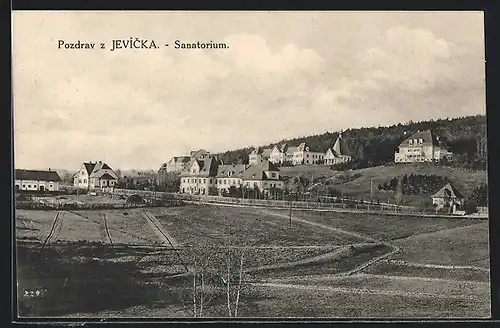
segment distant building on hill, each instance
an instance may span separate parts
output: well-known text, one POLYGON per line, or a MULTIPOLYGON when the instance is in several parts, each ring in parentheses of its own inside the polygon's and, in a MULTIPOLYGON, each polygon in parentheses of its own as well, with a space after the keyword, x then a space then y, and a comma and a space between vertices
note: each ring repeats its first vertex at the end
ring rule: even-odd
POLYGON ((158 174, 161 174, 175 172, 184 172, 190 168, 194 160, 203 160, 211 154, 208 151, 202 149, 198 150, 194 150, 190 152, 190 155, 175 156, 167 162, 162 164, 159 170, 158 169, 158 174))
POLYGON ((15 192, 26 191, 50 192, 59 190, 59 183, 61 182, 61 178, 56 171, 51 171, 50 169, 47 171, 35 170, 15 169, 15 192))
POLYGON ((448 160, 452 160, 452 153, 447 150, 444 145, 440 142, 439 138, 433 135, 429 129, 425 131, 419 131, 404 140, 399 146, 394 155, 395 163, 406 163, 429 162, 438 162, 444 158, 448 160))
POLYGON ((90 161, 82 164, 79 170, 73 177, 73 185, 78 188, 83 189, 92 190, 97 189, 105 191, 109 191, 113 189, 117 183, 118 177, 111 167, 105 163, 101 161, 95 162, 90 161))
POLYGON ((327 150, 324 156, 324 163, 327 165, 334 165, 342 163, 349 163, 352 159, 352 155, 347 143, 343 137, 341 132, 336 141, 333 146, 327 150))
POLYGON ((263 161, 265 160, 269 160, 271 153, 273 150, 273 148, 268 148, 256 147, 249 155, 249 164, 251 165, 255 165, 259 164, 263 161))
POLYGON ((449 183, 448 183, 435 193, 436 194, 431 195, 433 206, 438 210, 444 208, 452 208, 454 213, 457 209, 461 209, 464 204, 464 196, 455 188, 449 183))
POLYGON ((305 143, 302 143, 297 146, 291 146, 287 143, 279 145, 275 145, 272 150, 269 157, 269 161, 274 164, 281 164, 288 163, 293 165, 308 164, 306 165, 317 164, 322 164, 324 157, 324 153, 311 149, 311 147, 305 143))

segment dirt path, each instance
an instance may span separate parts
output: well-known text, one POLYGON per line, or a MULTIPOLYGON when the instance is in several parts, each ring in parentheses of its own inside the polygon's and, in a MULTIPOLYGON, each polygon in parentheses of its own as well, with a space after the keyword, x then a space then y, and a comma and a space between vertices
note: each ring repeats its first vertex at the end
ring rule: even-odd
POLYGON ((170 235, 168 233, 161 225, 158 221, 156 217, 150 213, 146 212, 143 212, 143 216, 145 217, 152 228, 158 236, 163 243, 169 244, 173 247, 179 246, 176 240, 170 235))
POLYGON ((48 236, 47 237, 43 243, 42 248, 43 249, 49 243, 51 243, 57 241, 57 239, 61 231, 62 225, 62 221, 60 217, 60 212, 58 211, 55 216, 52 225, 51 229, 48 236))
POLYGON ((114 244, 111 237, 108 227, 107 222, 107 214, 105 213, 104 212, 102 216, 103 218, 105 234, 106 235, 108 240, 109 240, 109 243, 113 246, 114 244))

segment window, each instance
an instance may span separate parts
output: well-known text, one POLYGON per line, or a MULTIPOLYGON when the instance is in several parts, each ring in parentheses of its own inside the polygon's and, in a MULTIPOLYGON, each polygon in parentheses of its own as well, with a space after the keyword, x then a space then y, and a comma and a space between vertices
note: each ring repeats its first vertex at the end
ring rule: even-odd
POLYGON ((276 178, 276 173, 273 173, 271 174, 272 178, 276 178))
POLYGON ((28 188, 31 188, 31 185, 28 185, 28 188))
POLYGON ((212 179, 209 179, 209 183, 212 184, 212 179))
POLYGON ((80 183, 82 183, 82 180, 80 179, 77 181, 80 183))
POLYGON ((27 185, 23 184, 23 188, 26 188, 26 186, 27 185))
POLYGON ((423 144, 423 139, 420 138, 419 140, 419 144, 423 144))
POLYGON ((410 147, 413 143, 413 142, 410 138, 409 143, 410 147))
POLYGON ((52 184, 49 185, 52 189, 53 185, 52 184))
POLYGON ((85 183, 87 183, 87 180, 85 179, 82 181, 85 183))

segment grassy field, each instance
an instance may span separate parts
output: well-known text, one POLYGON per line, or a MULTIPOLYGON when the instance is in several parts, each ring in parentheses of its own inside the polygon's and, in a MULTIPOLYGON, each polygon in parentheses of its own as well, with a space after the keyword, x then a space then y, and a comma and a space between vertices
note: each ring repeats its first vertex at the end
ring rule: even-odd
MULTIPOLYGON (((351 214, 353 213, 327 212, 301 211, 293 211, 293 217, 310 220, 309 221, 349 231, 355 231, 381 241, 390 241, 426 233, 431 232, 458 227, 467 226, 481 222, 475 219, 447 218, 420 217, 385 215, 378 215, 363 213, 351 214)), ((270 210, 274 213, 282 213, 282 211, 270 210)), ((487 237, 487 226, 486 228, 486 239, 487 237)))
POLYGON ((290 229, 287 219, 259 213, 253 208, 238 208, 211 206, 186 206, 164 210, 151 209, 151 213, 155 214, 163 226, 181 241, 183 245, 197 245, 201 246, 210 245, 268 246, 332 245, 343 245, 362 242, 364 240, 343 234, 326 231, 320 227, 316 227, 302 223, 294 223, 290 229))
POLYGON ((232 286, 237 282, 240 265, 242 270, 242 286, 239 316, 345 317, 481 317, 489 315, 488 222, 468 219, 443 219, 411 217, 377 216, 365 214, 294 211, 290 229, 287 211, 214 206, 187 205, 182 207, 117 210, 61 211, 55 228, 51 234, 56 211, 16 211, 19 311, 24 316, 121 317, 192 317, 193 273, 204 274, 205 316, 228 316, 224 280, 226 272, 230 268, 232 286), (155 217, 158 226, 144 215, 144 211, 155 217), (39 291, 37 297, 25 296, 31 291, 39 291), (40 247, 46 239, 46 248, 40 247))
MULTIPOLYGON (((392 178, 407 174, 437 175, 447 177, 452 181, 453 185, 465 195, 468 195, 477 185, 487 182, 487 171, 474 171, 458 168, 440 166, 422 163, 417 163, 413 164, 402 164, 387 166, 379 166, 350 171, 351 176, 360 175, 358 177, 349 182, 335 185, 336 190, 346 195, 361 197, 370 197, 371 183, 373 181, 374 197, 379 198, 383 202, 395 203, 395 191, 382 191, 378 190, 377 186, 385 182, 389 182, 392 178)), ((345 173, 330 170, 328 166, 307 166, 286 167, 280 168, 284 175, 294 176, 303 175, 310 178, 314 176, 316 178, 322 176, 333 179, 337 176, 343 176, 345 173)), ((416 205, 430 202, 429 195, 416 196, 410 195, 403 195, 403 201, 407 204, 412 204, 416 205)))

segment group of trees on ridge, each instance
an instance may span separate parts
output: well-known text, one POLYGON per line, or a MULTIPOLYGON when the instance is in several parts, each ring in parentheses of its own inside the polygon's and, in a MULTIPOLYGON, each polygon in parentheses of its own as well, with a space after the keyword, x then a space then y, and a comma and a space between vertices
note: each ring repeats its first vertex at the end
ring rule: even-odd
MULTIPOLYGON (((452 163, 442 163, 454 166, 477 169, 486 169, 486 158, 480 155, 478 144, 486 139, 486 115, 477 115, 450 119, 443 119, 418 122, 411 122, 384 127, 375 127, 350 129, 343 132, 343 137, 348 143, 354 160, 348 166, 354 169, 389 164, 394 162, 394 152, 402 141, 410 135, 420 130, 431 130, 454 154, 454 159, 452 163)), ((327 132, 323 134, 280 141, 275 144, 287 143, 291 145, 297 145, 303 142, 307 143, 313 150, 324 152, 333 145, 339 134, 338 132, 327 132)), ((246 163, 253 148, 249 147, 216 154, 226 163, 246 163)), ((272 148, 273 144, 259 146, 265 148, 272 148)))

